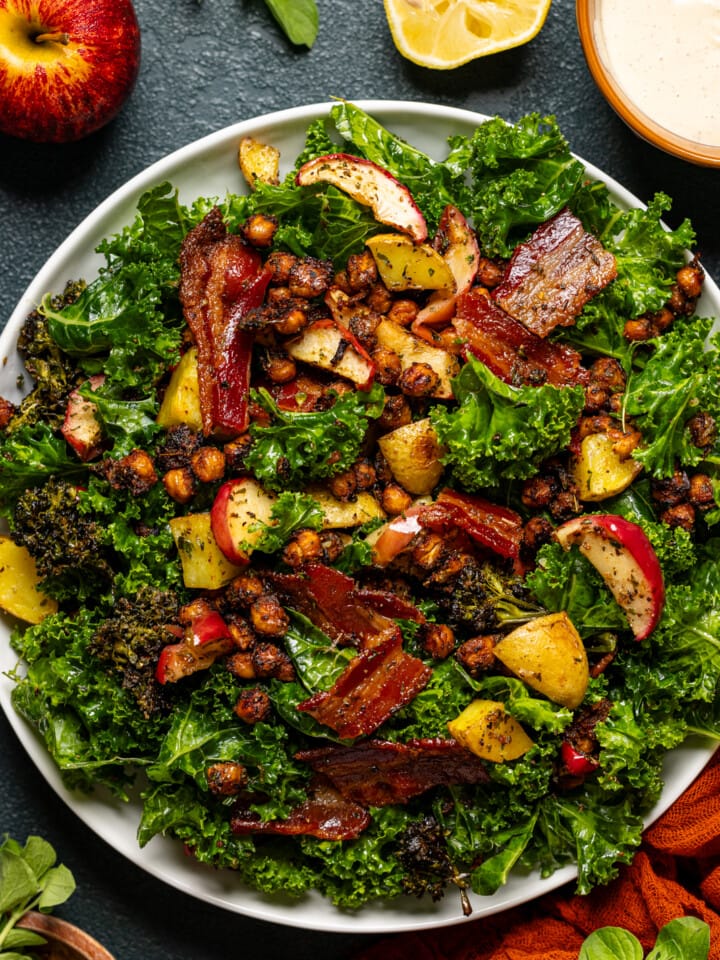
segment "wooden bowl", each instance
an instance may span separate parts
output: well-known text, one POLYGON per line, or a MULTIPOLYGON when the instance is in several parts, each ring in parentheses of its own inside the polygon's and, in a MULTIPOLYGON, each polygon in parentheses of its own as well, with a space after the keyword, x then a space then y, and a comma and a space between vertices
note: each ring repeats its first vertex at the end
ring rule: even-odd
MULTIPOLYGON (((589 70, 601 92, 614 110, 637 135, 665 152, 696 164, 711 167, 720 167, 720 145, 698 142, 677 133, 660 123, 641 109, 631 98, 612 72, 602 33, 601 19, 602 15, 602 0, 576 0, 576 15, 579 35, 589 70)), ((651 17, 652 3, 647 6, 647 15, 651 17)), ((657 51, 660 65, 662 62, 662 51, 657 51)))
POLYGON ((91 936, 72 924, 49 914, 30 911, 17 924, 44 937, 48 944, 32 948, 34 952, 45 960, 116 960, 113 956, 91 936))

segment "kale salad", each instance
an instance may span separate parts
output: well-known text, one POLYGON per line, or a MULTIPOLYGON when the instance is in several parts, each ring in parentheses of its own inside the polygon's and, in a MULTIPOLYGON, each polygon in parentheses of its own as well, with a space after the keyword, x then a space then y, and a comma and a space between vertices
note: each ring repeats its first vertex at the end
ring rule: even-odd
POLYGON ((182 203, 172 182, 161 183, 141 195, 134 221, 102 242, 100 274, 48 293, 26 319, 17 343, 30 390, 21 401, 0 400, 0 595, 18 662, 12 706, 39 733, 69 789, 107 788, 119 801, 140 795, 138 845, 164 834, 199 862, 230 871, 259 892, 298 897, 313 889, 344 910, 408 895, 430 899, 494 895, 512 875, 576 866, 580 893, 611 880, 639 846, 644 819, 662 795, 664 756, 691 737, 720 737, 720 480, 720 342, 713 319, 697 311, 705 278, 690 223, 664 227, 669 198, 659 193, 644 208, 624 210, 573 154, 553 117, 490 118, 471 135, 448 136, 446 158, 433 160, 353 104, 340 101, 308 127, 301 156, 280 159, 274 145, 245 136, 237 147, 247 191, 182 203))

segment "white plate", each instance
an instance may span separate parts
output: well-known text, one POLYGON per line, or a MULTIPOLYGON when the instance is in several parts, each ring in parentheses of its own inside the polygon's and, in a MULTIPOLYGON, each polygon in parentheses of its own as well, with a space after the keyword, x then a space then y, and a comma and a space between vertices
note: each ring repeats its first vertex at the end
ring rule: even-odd
MULTIPOLYGON (((13 684, 4 673, 17 665, 8 643, 9 625, 0 621, 0 702, 13 728, 42 775, 77 815, 100 837, 141 868, 175 888, 227 910, 282 924, 323 931, 381 933, 424 929, 463 922, 459 899, 451 890, 440 903, 403 899, 366 907, 357 912, 339 910, 318 895, 307 895, 298 901, 266 896, 242 886, 232 872, 208 869, 183 855, 181 843, 157 837, 142 850, 136 842, 139 808, 101 796, 89 797, 65 790, 54 762, 32 730, 15 713, 9 700, 13 684)), ((15 381, 22 370, 14 345, 24 319, 46 292, 60 292, 68 279, 93 277, 101 261, 93 251, 102 238, 117 231, 134 218, 137 198, 148 188, 167 179, 179 188, 182 203, 201 195, 222 197, 228 192, 242 192, 246 187, 237 165, 237 148, 241 136, 250 135, 277 146, 288 168, 304 144, 304 133, 310 120, 327 113, 330 104, 317 104, 270 114, 234 125, 189 145, 162 159, 118 189, 79 225, 51 257, 29 287, 0 338, 0 395, 13 399, 21 397, 15 381)), ((358 104, 379 119, 386 127, 437 159, 445 158, 447 137, 454 134, 469 134, 487 117, 464 110, 411 102, 367 101, 358 104)), ((529 901, 576 877, 575 867, 566 867, 544 881, 539 875, 513 876, 505 887, 491 897, 472 897, 474 919, 529 901)), ((647 822, 659 816, 689 785, 712 755, 714 744, 697 739, 667 757, 664 795, 647 822)), ((606 181, 616 201, 625 206, 639 206, 639 201, 598 169, 587 165, 589 175, 606 181)), ((700 311, 704 315, 720 315, 720 291, 708 279, 700 311)))

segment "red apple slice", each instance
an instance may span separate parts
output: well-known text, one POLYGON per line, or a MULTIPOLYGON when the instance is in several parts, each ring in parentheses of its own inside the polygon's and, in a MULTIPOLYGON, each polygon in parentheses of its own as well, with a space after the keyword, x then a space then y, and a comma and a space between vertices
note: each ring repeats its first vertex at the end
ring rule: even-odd
POLYGON ((638 525, 616 515, 588 515, 575 518, 561 525, 555 532, 556 539, 565 550, 576 544, 580 551, 598 571, 624 612, 636 639, 640 641, 648 637, 660 620, 665 598, 663 575, 659 561, 647 537, 638 525))
POLYGON ((464 216, 456 207, 448 204, 441 217, 434 243, 443 252, 443 256, 455 280, 455 290, 436 290, 429 298, 426 304, 418 313, 411 328, 414 333, 434 344, 433 328, 445 325, 454 317, 457 296, 469 290, 477 274, 480 258, 480 252, 475 235, 464 216))
POLYGON ((412 506, 402 514, 389 521, 368 536, 367 541, 371 546, 374 564, 385 567, 403 550, 408 546, 413 539, 423 528, 418 517, 427 501, 421 501, 412 506))
POLYGON ((359 203, 370 207, 378 221, 410 235, 416 242, 422 242, 428 237, 427 223, 408 189, 387 171, 371 161, 342 153, 336 153, 315 158, 302 165, 296 174, 296 185, 307 186, 322 182, 329 183, 346 193, 359 203))
POLYGON ((363 346, 349 330, 337 324, 335 320, 330 318, 322 318, 310 324, 296 337, 286 341, 284 345, 287 352, 292 358, 350 380, 355 383, 360 390, 369 390, 374 380, 376 369, 374 363, 363 346))
MULTIPOLYGON (((96 404, 80 395, 79 389, 74 389, 69 396, 64 420, 61 430, 62 435, 66 441, 74 450, 80 459, 88 462, 101 452, 103 440, 102 427, 95 415, 97 409, 96 404)), ((90 387, 94 392, 104 381, 106 376, 99 374, 91 377, 89 381, 90 387)))
POLYGON ((216 495, 210 514, 212 532, 220 549, 230 563, 243 566, 249 562, 249 552, 262 534, 261 524, 270 523, 276 497, 268 492, 252 478, 242 478, 228 481, 221 486, 216 495))

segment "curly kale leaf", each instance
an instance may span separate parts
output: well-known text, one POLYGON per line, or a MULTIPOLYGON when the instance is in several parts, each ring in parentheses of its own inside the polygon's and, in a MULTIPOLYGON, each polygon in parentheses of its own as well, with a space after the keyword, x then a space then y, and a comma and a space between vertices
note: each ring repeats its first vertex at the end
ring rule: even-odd
POLYGON ((13 645, 27 663, 27 675, 19 680, 12 693, 13 706, 39 733, 69 786, 89 789, 103 784, 123 799, 127 799, 128 768, 144 765, 156 754, 165 721, 156 716, 151 722, 138 709, 134 698, 121 688, 118 675, 106 670, 100 660, 89 652, 90 641, 101 620, 97 613, 85 608, 71 614, 58 613, 14 636, 13 645))
POLYGON ((481 362, 471 358, 453 381, 453 391, 459 405, 454 410, 438 406, 431 409, 430 416, 441 443, 448 449, 443 459, 454 480, 467 490, 475 491, 500 485, 504 480, 529 477, 534 474, 543 460, 565 447, 584 405, 584 394, 581 387, 558 388, 549 384, 536 387, 515 387, 501 381, 481 362))
MULTIPOLYGON (((272 509, 269 523, 260 522, 254 526, 252 532, 260 531, 259 539, 253 544, 252 549, 269 554, 281 551, 295 531, 303 529, 320 530, 323 524, 324 516, 321 506, 310 495, 291 491, 284 491, 279 496, 272 509)), ((244 549, 242 543, 239 548, 244 549)))
POLYGON ((617 359, 629 370, 636 355, 635 345, 623 336, 625 321, 662 308, 669 298, 678 269, 684 264, 688 249, 692 247, 695 237, 691 223, 685 219, 676 230, 669 230, 662 224, 661 215, 670 208, 671 200, 664 194, 658 192, 646 207, 623 211, 614 205, 608 210, 604 223, 597 222, 594 231, 605 247, 615 255, 618 276, 587 304, 574 327, 563 330, 563 339, 587 353, 611 356, 617 359))
POLYGON ((70 454, 66 442, 54 434, 48 425, 40 423, 34 426, 26 425, 14 432, 0 444, 0 504, 6 513, 20 495, 31 489, 41 486, 52 477, 80 481, 87 476, 87 467, 70 454))
POLYGON ((586 787, 579 796, 549 798, 541 803, 537 829, 543 840, 540 857, 544 873, 550 873, 559 866, 575 860, 578 867, 576 890, 578 894, 588 894, 593 887, 605 884, 618 875, 620 866, 630 861, 641 840, 643 821, 628 797, 620 801, 608 802, 599 790, 586 787))
POLYGON ((349 468, 359 455, 369 421, 381 415, 384 399, 384 390, 376 383, 369 392, 353 391, 339 396, 329 410, 304 413, 296 413, 281 410, 266 390, 253 391, 254 397, 274 419, 269 426, 251 425, 252 446, 245 460, 246 467, 251 470, 260 482, 275 491, 304 489, 310 482, 324 479, 349 468))
POLYGON ((651 342, 653 351, 642 369, 630 377, 625 395, 624 412, 633 419, 643 436, 645 442, 632 454, 653 477, 671 477, 678 464, 694 466, 706 459, 720 462, 720 454, 717 443, 711 452, 695 445, 687 425, 693 415, 701 412, 708 414, 718 421, 720 417, 720 336, 712 337, 708 350, 708 339, 712 326, 712 319, 694 318, 683 322, 677 322, 671 331, 651 342))
POLYGON ((685 582, 667 584, 666 603, 661 621, 653 636, 658 676, 671 679, 672 689, 669 693, 676 701, 681 713, 683 703, 693 700, 711 700, 716 696, 720 679, 720 563, 720 539, 709 540, 701 556, 701 562, 691 570, 685 582))
POLYGON ((585 172, 582 163, 573 157, 554 117, 533 113, 523 116, 514 126, 497 117, 481 124, 470 139, 456 138, 447 164, 453 168, 470 168, 472 179, 469 211, 482 249, 488 255, 510 256, 516 244, 535 227, 544 222, 574 200, 584 188, 585 172))
POLYGON ((575 549, 566 552, 558 543, 543 545, 537 556, 537 565, 527 576, 526 585, 541 604, 550 612, 565 611, 581 635, 585 637, 606 631, 627 630, 628 625, 621 609, 593 566, 575 549))
POLYGON ((626 317, 636 317, 647 311, 659 310, 668 299, 679 268, 685 263, 686 253, 694 244, 695 234, 689 221, 685 219, 677 229, 668 231, 661 221, 662 215, 671 208, 671 199, 665 194, 658 192, 645 208, 638 208, 616 214, 607 224, 598 239, 615 255, 618 274, 609 291, 615 309, 626 317))
POLYGON ((133 224, 98 247, 98 252, 105 255, 106 263, 95 280, 87 286, 74 302, 57 310, 50 295, 44 298, 40 310, 47 319, 51 336, 61 349, 79 361, 87 373, 102 372, 125 388, 136 390, 153 385, 178 356, 181 334, 181 312, 177 300, 178 254, 183 237, 190 225, 186 212, 178 202, 177 192, 166 183, 144 193, 138 203, 138 214, 133 224))

